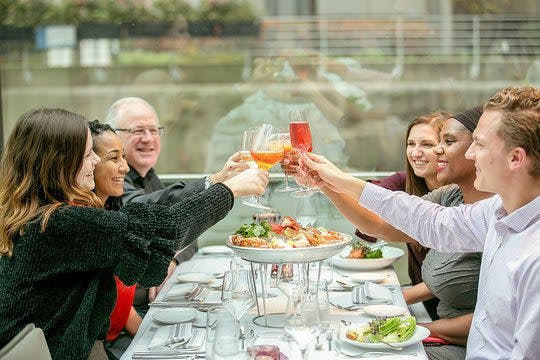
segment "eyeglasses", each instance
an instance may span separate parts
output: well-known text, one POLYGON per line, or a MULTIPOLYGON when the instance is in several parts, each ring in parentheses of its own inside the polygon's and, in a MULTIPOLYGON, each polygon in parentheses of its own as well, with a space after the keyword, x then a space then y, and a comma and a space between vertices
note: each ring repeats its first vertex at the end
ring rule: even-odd
POLYGON ((163 135, 164 127, 160 127, 154 128, 156 127, 153 127, 149 128, 136 128, 130 129, 124 128, 119 128, 115 129, 116 131, 127 132, 132 135, 137 136, 143 136, 146 130, 147 131, 153 136, 159 136, 163 135))

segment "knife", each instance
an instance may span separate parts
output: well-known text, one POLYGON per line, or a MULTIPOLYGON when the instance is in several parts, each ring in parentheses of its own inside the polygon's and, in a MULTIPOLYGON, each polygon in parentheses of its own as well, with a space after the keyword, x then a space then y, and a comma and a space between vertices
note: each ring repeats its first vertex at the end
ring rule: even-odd
POLYGON ((132 357, 133 360, 141 359, 179 359, 184 360, 201 358, 205 358, 205 353, 179 353, 157 352, 139 352, 133 354, 132 357))

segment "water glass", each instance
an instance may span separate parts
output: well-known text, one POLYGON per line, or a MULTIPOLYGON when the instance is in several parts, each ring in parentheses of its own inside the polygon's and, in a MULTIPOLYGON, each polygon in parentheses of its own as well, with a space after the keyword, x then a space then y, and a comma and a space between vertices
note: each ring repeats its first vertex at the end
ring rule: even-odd
POLYGON ((246 358, 246 355, 241 353, 240 339, 239 334, 239 327, 238 323, 231 313, 226 309, 222 307, 217 308, 215 313, 209 311, 208 319, 215 318, 215 320, 209 320, 214 322, 210 324, 216 326, 212 334, 207 334, 207 349, 206 358, 214 360, 231 359, 242 359, 246 358), (208 357, 208 347, 212 347, 211 357, 208 357))
POLYGON ((207 314, 206 329, 206 348, 205 355, 206 359, 214 359, 213 351, 216 333, 216 330, 221 312, 228 312, 224 307, 217 307, 215 308, 209 308, 206 313, 207 314))

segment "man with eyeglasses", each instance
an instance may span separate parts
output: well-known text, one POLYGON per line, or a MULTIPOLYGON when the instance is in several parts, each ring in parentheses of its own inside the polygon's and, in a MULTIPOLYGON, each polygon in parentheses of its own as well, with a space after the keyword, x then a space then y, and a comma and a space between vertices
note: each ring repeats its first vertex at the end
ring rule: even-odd
MULTIPOLYGON (((157 114, 153 107, 143 99, 134 97, 129 97, 118 100, 111 105, 104 121, 113 128, 122 139, 126 158, 130 169, 125 178, 124 185, 123 203, 133 202, 157 203, 167 205, 178 201, 193 194, 204 190, 214 183, 222 182, 248 168, 246 164, 240 161, 239 153, 232 155, 218 173, 190 182, 177 182, 167 187, 163 185, 154 170, 161 150, 161 138, 164 128, 160 126, 157 114)), ((186 239, 191 245, 178 252, 174 259, 177 263, 189 259, 197 250, 196 239, 186 239)), ((135 303, 138 310, 144 310, 148 303, 148 294, 138 290, 135 303)))

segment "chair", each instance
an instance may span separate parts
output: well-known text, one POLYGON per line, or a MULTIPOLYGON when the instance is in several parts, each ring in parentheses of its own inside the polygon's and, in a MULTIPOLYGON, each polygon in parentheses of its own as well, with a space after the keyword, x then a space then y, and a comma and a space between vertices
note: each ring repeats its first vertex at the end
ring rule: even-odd
POLYGON ((39 328, 36 328, 34 324, 28 324, 6 345, 0 349, 0 360, 25 360, 29 359, 36 360, 52 360, 43 331, 39 328))

